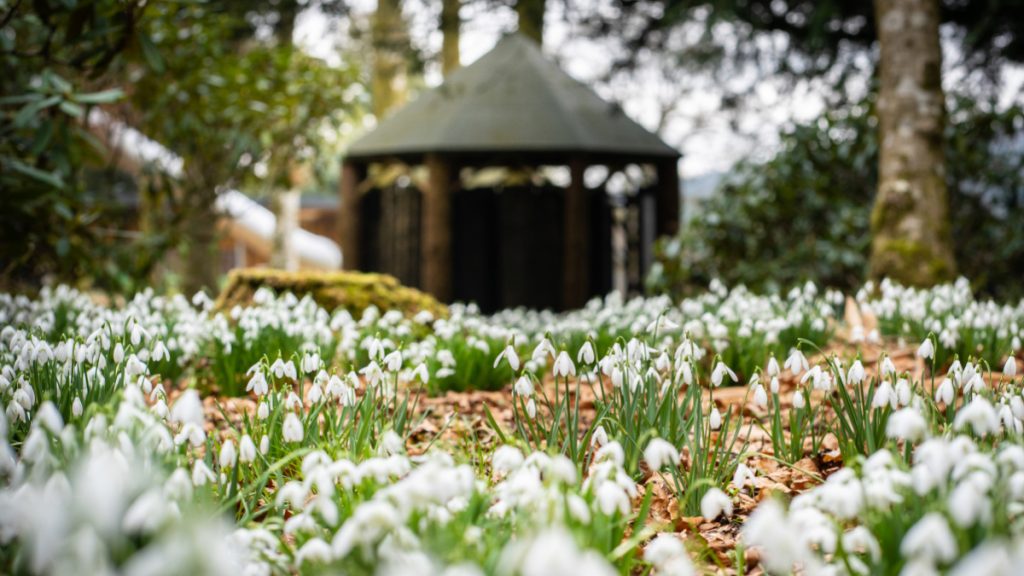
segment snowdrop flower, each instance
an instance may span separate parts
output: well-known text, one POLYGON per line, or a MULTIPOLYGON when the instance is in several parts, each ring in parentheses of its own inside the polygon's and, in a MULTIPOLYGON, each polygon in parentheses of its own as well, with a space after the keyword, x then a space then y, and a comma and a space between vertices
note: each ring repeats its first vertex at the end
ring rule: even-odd
POLYGON ((234 467, 237 457, 235 446, 232 440, 229 439, 222 445, 219 456, 220 469, 226 469, 234 467))
POLYGON ((866 379, 866 372, 860 360, 854 361, 847 374, 847 381, 852 384, 857 385, 861 384, 866 379))
POLYGON ((717 407, 714 407, 711 412, 709 418, 709 423, 711 430, 720 430, 722 423, 722 417, 717 407))
POLYGON ((771 377, 778 377, 781 373, 780 367, 773 353, 767 364, 766 373, 771 377))
POLYGON ((759 407, 763 408, 767 408, 768 401, 767 394, 764 388, 761 384, 757 384, 754 389, 753 399, 755 404, 759 407))
POLYGON ((657 471, 667 466, 675 467, 679 461, 680 455, 677 449, 670 443, 660 438, 653 438, 647 445, 643 452, 645 462, 652 471, 657 471))
POLYGON ((216 478, 212 470, 209 469, 203 460, 197 459, 194 464, 192 474, 192 482, 194 486, 199 487, 203 486, 209 482, 213 482, 216 478))
POLYGON ((256 458, 256 447, 250 435, 246 434, 240 439, 238 458, 241 463, 246 464, 253 462, 256 458))
POLYGON ((901 543, 900 550, 904 557, 923 560, 933 564, 948 563, 955 559, 958 554, 958 547, 956 539, 944 517, 939 512, 931 512, 922 517, 905 535, 901 543))
POLYGON ((889 437, 910 442, 916 442, 920 441, 926 437, 928 432, 928 426, 926 420, 916 409, 907 407, 897 411, 890 415, 887 425, 886 432, 889 437))
POLYGON ((329 562, 334 558, 331 546, 323 539, 314 537, 306 542, 298 551, 296 555, 296 564, 300 567, 307 563, 325 563, 329 562))
POLYGON ((266 402, 262 402, 258 405, 257 412, 257 416, 259 420, 266 420, 269 416, 269 406, 266 402))
POLYGON ((204 422, 204 415, 202 403, 198 392, 194 389, 188 389, 181 394, 175 402, 171 410, 171 421, 183 424, 193 424, 201 427, 204 422))
POLYGON ((933 359, 935 350, 933 342, 931 337, 927 337, 921 344, 917 350, 917 356, 923 359, 933 359))
POLYGON ((570 376, 576 377, 576 368, 568 354, 564 350, 557 355, 553 367, 554 374, 557 378, 559 376, 566 377, 570 376))
POLYGON ((495 369, 503 359, 508 363, 513 372, 518 372, 521 364, 517 353, 511 342, 498 354, 495 360, 493 366, 495 369))
POLYGON ((787 359, 784 364, 784 368, 788 369, 793 375, 797 375, 809 369, 809 365, 807 360, 799 349, 794 348, 787 359))
POLYGON ((943 378, 935 393, 935 400, 938 404, 940 402, 948 406, 951 405, 955 397, 955 392, 952 380, 949 378, 943 378))
POLYGON ((895 378, 897 373, 896 368, 890 357, 886 354, 883 358, 881 368, 881 376, 884 378, 895 378))
POLYGON ((246 388, 246 392, 251 392, 257 396, 265 396, 269 391, 269 386, 265 376, 261 370, 256 370, 248 382, 246 388))
POLYGON ((590 444, 598 448, 607 444, 609 440, 605 429, 602 425, 598 425, 592 434, 590 444))
POLYGON ((384 357, 383 361, 387 370, 393 373, 400 370, 403 362, 401 351, 396 349, 384 357))
POLYGON ((769 573, 783 574, 792 572, 794 564, 802 557, 800 546, 801 536, 796 533, 788 519, 782 505, 774 499, 767 499, 756 508, 742 528, 742 536, 749 546, 759 548, 762 553, 761 562, 769 573))
POLYGON ((982 396, 976 396, 971 402, 961 408, 956 415, 953 425, 955 430, 961 431, 970 426, 974 434, 981 437, 997 433, 999 429, 999 421, 997 413, 991 403, 982 396))
POLYGON ((524 374, 517 379, 514 386, 514 391, 516 395, 530 397, 534 391, 534 387, 531 378, 524 374))
POLYGON ((590 340, 586 340, 580 348, 577 355, 577 362, 583 365, 589 366, 594 364, 595 360, 595 352, 592 344, 590 340))
POLYGON ((1012 353, 1007 359, 1004 365, 1003 370, 1003 374, 1008 378, 1012 379, 1016 376, 1017 372, 1016 360, 1012 353))
POLYGON ((675 535, 660 533, 644 548, 644 559, 654 567, 657 574, 665 576, 690 576, 695 573, 682 542, 675 535))
POLYGON ((303 426, 301 421, 295 413, 289 412, 285 418, 282 431, 285 442, 293 443, 297 443, 302 441, 304 434, 303 426))
POLYGON ((270 443, 269 437, 265 434, 261 439, 260 446, 260 450, 261 454, 266 455, 269 453, 270 443))
POLYGON ((624 489, 613 482, 602 482, 597 489, 596 497, 599 508, 605 515, 612 516, 617 512, 623 514, 628 514, 631 507, 629 498, 624 489))
POLYGON ((739 463, 732 479, 731 484, 738 489, 741 490, 749 483, 753 483, 755 476, 754 472, 743 462, 739 463))
POLYGON ((720 387, 723 382, 725 376, 728 375, 733 382, 737 382, 739 377, 727 366, 723 362, 718 361, 713 370, 711 376, 711 382, 714 387, 720 387))
POLYGON ((530 419, 536 418, 536 404, 533 398, 530 398, 526 405, 526 411, 530 419))
POLYGON ((114 348, 113 355, 113 359, 116 365, 120 365, 123 361, 125 357, 125 350, 121 342, 117 342, 114 348))
POLYGON ((907 379, 902 378, 898 380, 895 390, 896 399, 899 405, 904 406, 909 406, 913 397, 912 389, 907 379))
POLYGON ((532 354, 532 359, 539 363, 545 361, 548 356, 554 358, 556 354, 556 350, 546 335, 538 344, 535 348, 532 354))
POLYGON ((727 517, 731 516, 733 511, 733 505, 731 500, 727 494, 717 487, 711 487, 700 501, 701 515, 708 520, 712 520, 723 514, 727 517))
POLYGON ((423 384, 426 384, 429 380, 429 373, 426 365, 421 362, 414 368, 412 374, 412 378, 417 379, 423 384))
POLYGON ((80 398, 76 396, 74 399, 72 406, 72 415, 76 418, 81 417, 84 411, 84 407, 80 398))
POLYGON ((321 360, 318 354, 314 353, 307 353, 302 358, 300 367, 303 373, 308 374, 314 373, 320 368, 321 360))
POLYGON ((516 447, 508 445, 503 445, 496 450, 492 458, 492 468, 497 475, 504 476, 522 466, 524 459, 522 452, 516 447))
POLYGON ((875 408, 896 407, 896 398, 891 383, 887 380, 883 380, 876 388, 872 400, 872 407, 875 408))

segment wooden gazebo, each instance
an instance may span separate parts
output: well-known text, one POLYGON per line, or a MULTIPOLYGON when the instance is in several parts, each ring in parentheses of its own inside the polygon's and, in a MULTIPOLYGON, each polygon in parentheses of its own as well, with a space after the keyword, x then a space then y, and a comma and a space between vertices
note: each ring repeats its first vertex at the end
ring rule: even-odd
MULTIPOLYGON (((583 177, 588 166, 601 165, 617 171, 628 165, 642 165, 657 175, 657 182, 645 192, 651 200, 645 213, 651 229, 643 235, 648 245, 654 236, 675 234, 678 226, 680 189, 677 168, 679 153, 548 60, 533 41, 514 33, 500 41, 494 49, 471 65, 452 74, 448 80, 383 120, 375 129, 351 145, 342 165, 339 227, 345 269, 381 269, 368 245, 375 242, 372 228, 398 219, 398 213, 369 215, 361 204, 374 183, 366 181, 371 164, 426 167, 427 175, 415 196, 417 215, 404 234, 418 237, 413 246, 418 268, 411 282, 443 301, 473 297, 459 292, 455 278, 486 276, 488 267, 504 257, 528 263, 531 258, 516 258, 509 246, 470 258, 460 256, 460 240, 471 251, 488 233, 494 218, 467 208, 453 208, 453 196, 462 190, 463 169, 568 166, 570 181, 555 204, 538 204, 531 210, 517 210, 528 220, 505 234, 533 235, 547 215, 547 228, 558 228, 556 266, 561 276, 560 294, 552 308, 575 308, 606 287, 591 269, 610 252, 609 236, 595 232, 595 192, 586 188, 583 177)), ((497 299, 496 306, 531 305, 512 295, 497 299)))

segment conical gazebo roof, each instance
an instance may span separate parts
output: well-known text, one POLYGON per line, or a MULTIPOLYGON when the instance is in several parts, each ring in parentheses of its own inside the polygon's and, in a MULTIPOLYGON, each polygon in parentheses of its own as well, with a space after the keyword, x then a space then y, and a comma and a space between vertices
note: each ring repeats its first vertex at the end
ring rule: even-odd
POLYGON ((348 152, 349 159, 369 159, 393 157, 415 159, 429 153, 519 153, 542 154, 578 153, 632 159, 678 158, 678 152, 628 117, 618 106, 604 101, 588 87, 577 81, 544 56, 535 42, 519 34, 511 34, 502 39, 495 48, 472 64, 452 74, 444 84, 427 92, 385 119, 372 131, 351 145, 348 152))

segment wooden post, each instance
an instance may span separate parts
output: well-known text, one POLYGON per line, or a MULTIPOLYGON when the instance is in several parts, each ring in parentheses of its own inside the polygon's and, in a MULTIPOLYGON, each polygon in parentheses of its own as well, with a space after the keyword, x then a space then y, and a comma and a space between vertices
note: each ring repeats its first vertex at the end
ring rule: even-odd
POLYGON ((570 161, 570 183, 565 193, 564 214, 563 296, 563 306, 566 310, 582 307, 589 293, 589 254, 588 250, 589 222, 589 205, 584 180, 585 162, 581 159, 575 158, 570 161))
POLYGON ((422 210, 422 234, 421 289, 433 295, 442 302, 449 302, 452 296, 452 283, 451 202, 453 170, 449 160, 437 154, 428 154, 424 162, 428 171, 428 183, 423 195, 422 210))
POLYGON ((657 236, 673 236, 677 234, 679 229, 680 207, 680 192, 678 165, 678 159, 672 159, 660 161, 656 164, 657 171, 658 185, 656 198, 657 208, 656 232, 657 236))
POLYGON ((360 218, 360 206, 361 194, 359 189, 360 183, 364 180, 366 172, 366 166, 347 159, 342 164, 340 183, 340 203, 338 219, 339 236, 341 244, 342 256, 342 267, 346 270, 357 270, 360 264, 361 237, 360 218))

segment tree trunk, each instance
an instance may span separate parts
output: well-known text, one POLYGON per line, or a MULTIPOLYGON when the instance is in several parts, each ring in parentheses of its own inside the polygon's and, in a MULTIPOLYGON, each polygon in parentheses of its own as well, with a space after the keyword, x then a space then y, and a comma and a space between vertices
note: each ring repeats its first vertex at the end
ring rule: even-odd
POLYGON ((201 290, 205 290, 209 293, 215 292, 220 272, 220 263, 217 226, 217 216, 215 209, 216 192, 213 187, 201 182, 189 182, 188 185, 194 186, 187 196, 190 202, 189 213, 185 224, 187 249, 185 264, 183 288, 186 295, 191 295, 201 290))
POLYGON ((299 213, 301 194, 301 189, 293 188, 286 191, 279 192, 273 196, 273 211, 276 217, 275 226, 272 242, 272 248, 270 266, 281 270, 294 271, 299 269, 299 257, 294 241, 296 232, 299 228, 299 213))
POLYGON ((443 37, 441 57, 443 75, 447 77, 461 66, 460 61, 460 29, 461 23, 459 15, 461 0, 442 0, 442 10, 440 20, 440 27, 443 37))
POLYGON ((517 0, 516 5, 516 10, 518 18, 518 31, 522 34, 536 41, 538 45, 543 45, 543 36, 545 5, 545 0, 517 0))
POLYGON ((406 57, 409 47, 409 36, 401 11, 401 0, 378 0, 377 7, 373 20, 373 45, 374 51, 372 81, 372 92, 374 115, 379 119, 383 118, 389 111, 405 102, 407 90, 406 66, 406 57))
POLYGON ((877 110, 880 148, 879 187, 871 219, 873 238, 870 265, 872 279, 888 277, 906 284, 921 286, 948 280, 955 276, 956 270, 951 242, 949 210, 945 177, 943 134, 945 118, 944 97, 941 84, 941 50, 939 40, 939 0, 875 0, 875 8, 880 49, 879 68, 879 92, 877 110))

